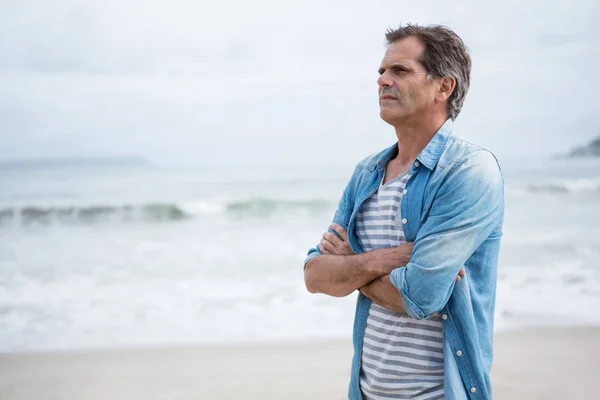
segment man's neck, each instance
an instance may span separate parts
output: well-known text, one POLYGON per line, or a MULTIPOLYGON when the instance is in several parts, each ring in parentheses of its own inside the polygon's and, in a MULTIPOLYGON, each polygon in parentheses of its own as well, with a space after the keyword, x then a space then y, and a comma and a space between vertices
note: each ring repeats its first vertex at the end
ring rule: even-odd
POLYGON ((446 121, 446 115, 422 117, 417 119, 409 120, 395 126, 396 135, 398 140, 398 152, 394 162, 400 165, 410 165, 427 145, 446 121))

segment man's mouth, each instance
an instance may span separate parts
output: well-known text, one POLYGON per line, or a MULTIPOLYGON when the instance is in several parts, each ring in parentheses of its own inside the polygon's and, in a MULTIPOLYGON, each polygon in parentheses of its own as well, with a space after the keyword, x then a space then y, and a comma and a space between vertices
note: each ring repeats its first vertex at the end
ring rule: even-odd
POLYGON ((397 100, 397 98, 393 96, 389 95, 382 95, 381 97, 380 95, 380 100, 395 100, 393 101, 397 100))

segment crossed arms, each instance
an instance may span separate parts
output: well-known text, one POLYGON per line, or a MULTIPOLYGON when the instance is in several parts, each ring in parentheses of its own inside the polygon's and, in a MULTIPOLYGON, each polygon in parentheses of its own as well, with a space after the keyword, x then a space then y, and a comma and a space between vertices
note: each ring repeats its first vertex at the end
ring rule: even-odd
MULTIPOLYGON (((337 297, 346 296, 358 289, 364 295, 377 304, 391 311, 403 312, 402 297, 399 292, 392 284, 390 280, 390 272, 399 267, 403 267, 409 262, 413 247, 413 243, 409 242, 396 247, 376 250, 356 255, 350 247, 346 230, 339 225, 334 223, 330 227, 339 237, 330 232, 324 233, 318 248, 323 255, 312 259, 307 264, 304 272, 306 285, 309 292, 314 293, 321 293, 337 297)), ((459 282, 466 273, 462 267, 455 281, 459 282)))

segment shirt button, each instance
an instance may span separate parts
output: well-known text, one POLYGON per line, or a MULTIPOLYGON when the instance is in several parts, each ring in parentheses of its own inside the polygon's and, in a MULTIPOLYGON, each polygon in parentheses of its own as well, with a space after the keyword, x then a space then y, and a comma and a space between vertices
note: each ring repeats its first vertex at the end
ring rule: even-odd
POLYGON ((456 353, 457 356, 461 357, 463 353, 461 352, 463 351, 458 350, 456 353))
POLYGON ((408 194, 407 193, 407 191, 405 188, 402 193, 404 195, 408 194))
POLYGON ((420 165, 420 162, 419 161, 415 161, 414 165, 417 169, 420 165))
POLYGON ((473 387, 470 389, 471 393, 476 393, 477 389, 474 387, 473 387))
POLYGON ((447 318, 448 318, 446 314, 444 314, 441 316, 443 320, 447 320, 447 318))
POLYGON ((407 219, 403 218, 401 222, 403 223, 401 224, 407 224, 407 219))

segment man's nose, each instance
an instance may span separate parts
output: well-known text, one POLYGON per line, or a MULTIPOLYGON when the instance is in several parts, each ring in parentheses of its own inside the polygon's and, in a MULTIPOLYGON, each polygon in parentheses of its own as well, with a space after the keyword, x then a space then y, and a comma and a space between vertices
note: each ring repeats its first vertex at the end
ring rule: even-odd
POLYGON ((382 74, 381 74, 377 80, 377 83, 379 87, 388 87, 392 85, 392 83, 389 75, 387 71, 386 71, 382 74))

